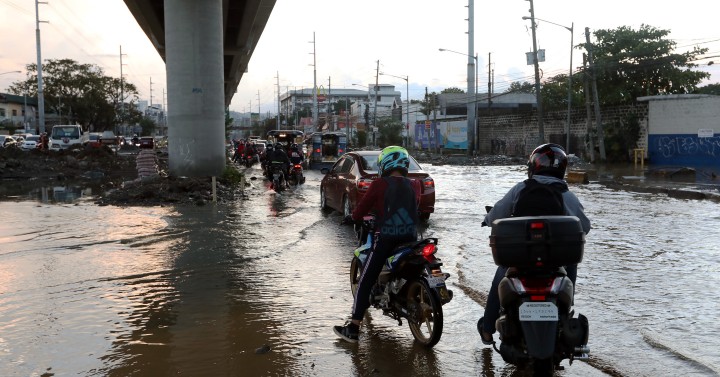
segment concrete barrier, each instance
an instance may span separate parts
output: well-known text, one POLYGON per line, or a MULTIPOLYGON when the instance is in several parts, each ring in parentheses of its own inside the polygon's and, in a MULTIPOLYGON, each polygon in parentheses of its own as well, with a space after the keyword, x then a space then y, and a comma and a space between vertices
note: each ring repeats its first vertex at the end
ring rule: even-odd
POLYGON ((583 171, 568 171, 566 175, 566 180, 568 183, 572 183, 587 184, 589 183, 588 173, 583 171))

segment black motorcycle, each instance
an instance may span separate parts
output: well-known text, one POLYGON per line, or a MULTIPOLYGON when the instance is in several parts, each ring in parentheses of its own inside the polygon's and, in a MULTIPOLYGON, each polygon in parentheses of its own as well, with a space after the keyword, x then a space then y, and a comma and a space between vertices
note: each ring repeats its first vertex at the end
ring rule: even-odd
POLYGON ((305 182, 305 178, 303 174, 303 170, 302 165, 298 163, 299 164, 293 164, 290 168, 290 173, 288 179, 288 181, 294 185, 297 185, 302 184, 305 182))
MULTIPOLYGON (((443 323, 443 315, 442 306, 450 301, 453 295, 451 290, 447 289, 445 282, 450 275, 441 271, 441 259, 436 257, 438 238, 424 238, 418 241, 409 242, 398 246, 387 260, 371 292, 370 305, 377 309, 381 309, 383 314, 397 321, 402 326, 402 319, 406 319, 416 341, 427 347, 431 347, 438 343, 442 335, 443 323)), ((351 293, 355 296, 363 269, 363 265, 372 249, 372 240, 374 236, 374 217, 368 215, 360 224, 356 224, 355 230, 359 241, 359 247, 355 249, 350 268, 351 293)))
POLYGON ((279 192, 284 191, 286 184, 286 179, 284 165, 279 163, 271 163, 268 168, 270 173, 272 174, 272 187, 275 191, 279 193, 279 192))
MULTIPOLYGON (((571 365, 574 360, 587 360, 589 351, 588 346, 589 325, 586 316, 573 317, 574 287, 563 266, 576 264, 582 261, 584 250, 585 236, 578 218, 573 216, 541 216, 537 217, 514 217, 496 220, 491 225, 490 245, 495 263, 508 269, 498 288, 502 313, 496 323, 496 328, 500 335, 501 343, 499 348, 493 343, 494 349, 501 354, 505 362, 522 367, 531 364, 536 376, 550 376, 555 369, 562 369, 559 363, 568 358, 571 365)), ((478 333, 482 326, 482 317, 478 322, 478 333)))

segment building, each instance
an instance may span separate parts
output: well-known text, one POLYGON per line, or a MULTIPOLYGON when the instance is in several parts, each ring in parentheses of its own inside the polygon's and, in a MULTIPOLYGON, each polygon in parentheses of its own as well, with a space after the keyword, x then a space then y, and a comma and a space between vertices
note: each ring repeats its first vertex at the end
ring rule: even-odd
POLYGON ((37 97, 31 97, 21 96, 4 93, 0 93, 0 127, 7 129, 24 129, 25 132, 37 134, 37 97))

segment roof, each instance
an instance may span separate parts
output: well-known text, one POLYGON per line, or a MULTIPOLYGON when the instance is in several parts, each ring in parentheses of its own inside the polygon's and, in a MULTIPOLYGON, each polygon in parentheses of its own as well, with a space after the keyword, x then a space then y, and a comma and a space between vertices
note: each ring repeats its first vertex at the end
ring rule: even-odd
POLYGON ((26 104, 30 106, 37 106, 37 97, 30 97, 5 93, 0 93, 0 103, 5 103, 26 104))

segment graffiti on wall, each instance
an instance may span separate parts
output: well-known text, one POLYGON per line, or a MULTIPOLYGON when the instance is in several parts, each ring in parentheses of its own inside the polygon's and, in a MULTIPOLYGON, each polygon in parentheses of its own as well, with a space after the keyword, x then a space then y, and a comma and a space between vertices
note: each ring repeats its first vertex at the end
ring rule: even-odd
POLYGON ((714 164, 720 161, 720 136, 708 137, 699 137, 696 135, 649 135, 648 141, 649 141, 648 155, 653 162, 666 163, 714 164))

